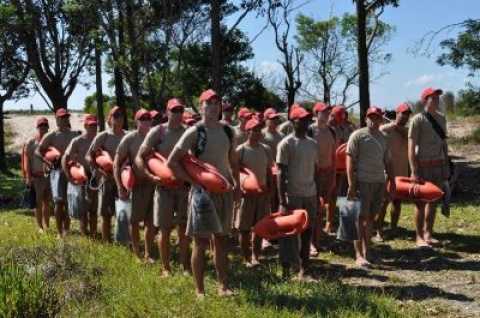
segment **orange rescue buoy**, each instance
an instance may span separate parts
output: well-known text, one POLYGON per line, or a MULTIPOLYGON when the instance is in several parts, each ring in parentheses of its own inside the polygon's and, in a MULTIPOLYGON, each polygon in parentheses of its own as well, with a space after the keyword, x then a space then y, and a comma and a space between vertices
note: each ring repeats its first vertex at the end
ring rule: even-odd
POLYGON ((52 163, 59 159, 61 156, 60 152, 54 147, 53 146, 49 146, 44 155, 45 159, 48 161, 52 163))
POLYGON ((27 171, 27 167, 26 148, 26 143, 24 143, 22 147, 21 156, 21 169, 22 175, 24 180, 26 180, 27 171))
POLYGON ((431 202, 440 199, 444 194, 442 190, 434 184, 430 182, 426 181, 421 181, 416 183, 412 182, 411 178, 405 177, 395 177, 396 187, 396 192, 395 197, 401 200, 418 201, 431 202))
POLYGON ((201 161, 197 158, 187 154, 182 158, 181 163, 186 172, 189 176, 203 187, 208 191, 212 193, 224 193, 229 191, 230 185, 228 181, 224 178, 216 168, 209 164, 201 161))
POLYGON ((80 185, 85 185, 87 181, 87 178, 84 167, 79 163, 78 162, 74 164, 75 163, 70 162, 68 165, 69 173, 71 177, 75 184, 80 185))
POLYGON ((337 173, 345 173, 346 171, 346 153, 347 143, 344 143, 339 146, 336 151, 336 169, 337 173))
POLYGON ((113 171, 113 161, 109 153, 105 151, 102 151, 100 155, 98 155, 95 159, 97 165, 103 170, 107 173, 112 173, 113 171))
POLYGON ((253 194, 262 193, 263 189, 258 180, 257 176, 249 169, 241 166, 239 170, 240 170, 240 184, 242 191, 249 194, 253 194))
POLYGON ((180 187, 184 184, 176 178, 172 170, 168 167, 167 163, 167 159, 157 152, 153 152, 147 159, 147 166, 151 173, 160 178, 160 182, 163 187, 167 188, 171 188, 171 189, 180 187))
POLYGON ((124 165, 121 170, 121 180, 122 184, 127 190, 132 191, 133 188, 135 184, 135 180, 133 170, 131 166, 132 165, 124 165))
POLYGON ((279 212, 274 213, 267 216, 260 220, 253 228, 254 233, 265 239, 276 239, 300 234, 308 227, 308 214, 306 210, 300 209, 291 211, 289 215, 283 215, 279 212))

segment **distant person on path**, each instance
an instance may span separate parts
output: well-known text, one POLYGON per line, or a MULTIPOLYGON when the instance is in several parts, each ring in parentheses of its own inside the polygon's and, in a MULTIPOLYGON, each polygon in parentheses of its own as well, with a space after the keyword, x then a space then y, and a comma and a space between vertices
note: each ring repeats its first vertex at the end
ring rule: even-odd
POLYGON ((304 108, 296 107, 291 110, 289 118, 294 128, 294 132, 283 139, 278 145, 276 162, 278 166, 277 184, 278 188, 281 213, 286 214, 295 209, 305 209, 308 213, 308 228, 298 236, 287 237, 279 239, 279 256, 282 268, 282 277, 288 277, 292 267, 299 268, 298 279, 307 281, 313 279, 306 274, 309 267, 310 247, 313 226, 316 223, 319 197, 316 172, 318 161, 318 155, 316 143, 312 138, 306 137, 311 116, 304 108))
MULTIPOLYGON (((391 154, 393 169, 395 177, 400 176, 408 177, 408 131, 406 126, 412 112, 406 103, 401 103, 396 109, 396 116, 395 120, 380 127, 380 131, 384 134, 387 140, 391 154)), ((376 236, 377 241, 382 242, 384 241, 384 231, 383 233, 384 222, 388 206, 390 202, 387 197, 385 199, 376 220, 377 235, 376 236)), ((392 236, 396 232, 401 210, 401 200, 393 199, 392 201, 392 206, 390 211, 391 217, 390 227, 392 236)))
POLYGON ((232 126, 234 126, 233 113, 234 115, 234 108, 233 104, 229 103, 223 103, 222 106, 222 118, 221 123, 226 124, 232 126))
POLYGON ((99 182, 98 201, 98 215, 102 215, 102 241, 105 243, 112 241, 111 233, 112 231, 111 226, 112 218, 115 214, 115 198, 118 194, 116 184, 112 173, 108 173, 99 167, 96 162, 96 157, 101 155, 102 150, 107 152, 113 160, 118 146, 120 142, 126 133, 123 129, 124 119, 123 109, 118 106, 114 106, 110 111, 107 120, 109 128, 105 131, 98 133, 92 143, 88 151, 90 161, 90 165, 98 175, 97 181, 99 182))
POLYGON ((376 214, 379 213, 380 207, 385 195, 386 186, 385 179, 385 173, 386 171, 390 185, 390 196, 392 199, 396 188, 394 174, 387 142, 386 137, 378 130, 383 120, 383 112, 377 107, 373 106, 367 109, 366 118, 367 127, 362 128, 353 132, 348 141, 347 148, 347 172, 348 184, 347 199, 353 199, 357 197, 361 200, 361 208, 358 227, 358 240, 354 240, 355 255, 356 259, 355 264, 362 268, 368 268, 373 260, 371 249, 371 241, 373 225, 376 214))
POLYGON ((151 173, 147 167, 146 160, 154 150, 167 159, 186 129, 182 124, 182 120, 185 109, 185 106, 181 100, 174 98, 167 101, 167 110, 168 122, 150 130, 140 148, 137 158, 140 169, 144 171, 151 181, 156 185, 154 197, 154 225, 159 230, 158 239, 158 247, 161 260, 161 277, 169 277, 171 274, 170 262, 171 248, 171 233, 174 228, 177 227, 180 266, 184 272, 188 271, 190 267, 189 262, 189 245, 190 241, 186 234, 186 230, 189 187, 182 182, 174 187, 170 187, 162 186, 160 178, 151 173))
MULTIPOLYGON (((442 189, 444 180, 448 180, 450 173, 450 169, 448 157, 448 148, 446 122, 445 116, 438 111, 439 103, 439 96, 444 92, 440 89, 427 88, 422 92, 421 99, 425 106, 424 110, 413 117, 408 132, 408 156, 411 172, 411 177, 414 181, 425 180, 431 182, 442 189)), ((433 229, 436 213, 437 202, 423 203, 425 202, 416 202, 414 214, 414 226, 416 234, 416 243, 418 247, 428 247, 440 243, 433 235, 433 229)))
MULTIPOLYGON (((220 296, 229 296, 234 294, 229 288, 227 277, 228 269, 228 236, 231 230, 232 224, 233 210, 238 208, 241 196, 239 178, 238 160, 235 152, 236 144, 231 130, 226 130, 232 128, 227 125, 223 126, 218 119, 221 109, 221 97, 214 91, 210 89, 203 92, 199 98, 200 110, 202 114, 202 121, 195 126, 188 128, 179 141, 170 155, 168 161, 169 166, 179 178, 191 184, 195 191, 202 187, 186 173, 179 161, 191 150, 193 154, 198 153, 199 128, 204 130, 206 141, 203 152, 197 156, 202 161, 210 164, 219 170, 222 175, 233 184, 233 191, 220 194, 210 194, 222 228, 220 233, 213 234, 214 262, 217 271, 218 291, 220 296)), ((205 294, 204 286, 205 252, 212 235, 195 235, 191 233, 191 212, 187 224, 187 235, 193 236, 193 249, 191 262, 196 294, 199 299, 203 299, 205 294)))
POLYGON ((85 133, 73 139, 69 145, 62 159, 62 168, 69 182, 74 183, 69 173, 68 166, 71 160, 75 163, 80 163, 83 167, 87 176, 87 184, 84 188, 83 196, 84 204, 84 212, 80 224, 80 230, 82 234, 95 238, 97 227, 98 192, 98 191, 91 188, 88 183, 92 177, 92 173, 89 162, 87 161, 88 151, 93 140, 97 134, 98 126, 98 121, 96 116, 87 114, 84 119, 84 123, 85 133))
POLYGON ((39 117, 36 122, 37 134, 26 142, 25 150, 26 162, 26 178, 25 182, 27 187, 34 187, 36 194, 36 201, 35 216, 38 228, 38 232, 42 234, 48 231, 50 215, 49 207, 52 197, 49 179, 48 176, 48 166, 35 155, 35 150, 44 136, 46 135, 49 129, 49 123, 47 118, 43 117, 39 117))
POLYGON ((79 132, 70 130, 70 115, 67 110, 63 108, 58 108, 55 114, 56 121, 58 129, 54 131, 47 133, 36 148, 35 154, 51 169, 58 171, 59 175, 58 183, 54 184, 57 189, 52 189, 52 194, 57 193, 58 197, 54 198, 54 211, 57 230, 59 238, 65 237, 70 227, 70 218, 67 209, 67 187, 68 183, 66 175, 61 169, 61 158, 52 163, 45 159, 44 155, 48 148, 51 146, 55 147, 59 152, 62 158, 66 150, 72 139, 78 136, 79 132))

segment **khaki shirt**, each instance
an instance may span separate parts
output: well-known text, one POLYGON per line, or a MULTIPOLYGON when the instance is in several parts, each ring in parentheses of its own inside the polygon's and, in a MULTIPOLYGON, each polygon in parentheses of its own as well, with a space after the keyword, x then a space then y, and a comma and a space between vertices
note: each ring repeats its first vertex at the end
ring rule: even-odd
POLYGON ((235 139, 237 145, 238 145, 242 144, 248 140, 248 134, 246 131, 242 131, 240 128, 240 126, 236 126, 234 127, 235 139))
POLYGON ((90 166, 86 159, 87 154, 91 144, 93 140, 89 139, 86 134, 77 137, 72 140, 67 149, 65 153, 84 167, 86 172, 90 172, 90 166))
POLYGON ((267 184, 267 171, 271 168, 273 164, 273 160, 270 149, 267 145, 260 143, 257 147, 253 148, 245 143, 240 145, 236 149, 240 165, 251 170, 256 176, 261 185, 264 186, 267 184))
POLYGON ((122 139, 127 133, 123 130, 121 134, 116 135, 110 130, 104 131, 97 134, 92 143, 90 147, 89 152, 96 152, 104 150, 108 152, 113 160, 114 157, 119 144, 122 139))
POLYGON ((30 174, 34 175, 38 175, 43 174, 47 171, 47 167, 40 158, 39 158, 34 154, 35 150, 39 143, 39 142, 36 137, 33 137, 28 140, 27 140, 25 148, 25 158, 28 162, 29 169, 30 174))
MULTIPOLYGON (((229 158, 229 150, 231 146, 236 147, 235 140, 230 141, 221 124, 216 127, 217 128, 211 129, 205 126, 206 138, 206 143, 205 148, 202 154, 200 154, 199 159, 204 162, 208 163, 215 167, 227 180, 231 181, 229 158)), ((188 151, 192 150, 192 154, 196 148, 198 136, 198 130, 196 126, 194 126, 187 129, 175 146, 183 151, 188 151)))
POLYGON ((286 120, 286 121, 280 124, 277 128, 277 130, 285 136, 286 136, 294 132, 293 125, 290 120, 286 120))
MULTIPOLYGON (((417 146, 416 151, 416 156, 417 160, 421 161, 444 160, 445 156, 443 146, 443 140, 438 135, 430 122, 422 112, 415 115, 412 119, 408 133, 408 137, 414 140, 417 146)), ((438 112, 436 112, 433 116, 447 135, 446 124, 446 120, 444 115, 438 112)))
POLYGON ((153 129, 151 129, 145 138, 141 146, 141 148, 153 149, 166 158, 168 157, 183 134, 186 130, 185 126, 181 126, 180 129, 174 131, 168 129, 167 124, 164 124, 157 126, 153 129), (162 131, 158 132, 160 128, 162 131))
POLYGON ((317 150, 315 141, 311 138, 297 138, 294 134, 290 134, 281 141, 278 146, 277 153, 276 162, 286 166, 288 170, 287 177, 287 196, 300 197, 311 197, 317 195, 315 179, 315 169, 318 158, 317 150))
POLYGON ((390 152, 390 157, 393 158, 392 163, 394 171, 395 176, 408 176, 408 132, 406 127, 401 127, 396 125, 394 122, 380 126, 380 130, 385 136, 387 140, 389 146, 390 152))
POLYGON ((390 152, 387 141, 382 132, 378 131, 372 133, 368 131, 368 128, 364 127, 352 133, 348 141, 346 153, 352 157, 354 161, 355 173, 356 180, 364 182, 385 182, 385 162, 390 160, 389 156, 390 152))
POLYGON ((272 156, 272 158, 276 158, 277 148, 278 145, 280 141, 284 138, 283 134, 277 131, 273 133, 271 132, 267 129, 265 129, 262 133, 262 143, 266 144, 270 148, 272 156))
POLYGON ((80 134, 78 131, 71 131, 61 132, 57 130, 57 131, 50 132, 45 135, 39 144, 40 148, 45 149, 51 146, 55 147, 60 153, 63 156, 68 146, 72 140, 80 134))
POLYGON ((133 169, 134 175, 138 180, 146 179, 147 177, 144 171, 139 169, 138 165, 136 163, 135 159, 142 144, 145 138, 139 131, 133 131, 126 134, 125 136, 120 142, 115 153, 121 157, 127 156, 127 158, 131 165, 133 169))
POLYGON ((336 147, 336 138, 331 131, 329 127, 320 128, 315 124, 311 126, 313 134, 312 138, 316 141, 318 156, 318 169, 327 169, 333 167, 333 158, 336 147))

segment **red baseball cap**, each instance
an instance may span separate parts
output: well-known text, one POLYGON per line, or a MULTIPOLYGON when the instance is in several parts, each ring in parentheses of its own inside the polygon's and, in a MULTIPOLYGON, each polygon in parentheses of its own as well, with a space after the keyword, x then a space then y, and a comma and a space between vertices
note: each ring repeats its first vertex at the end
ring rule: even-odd
POLYGON ((367 118, 370 115, 375 114, 381 116, 383 116, 383 111, 379 108, 375 106, 372 106, 368 108, 366 114, 367 118))
POLYGON ((151 118, 154 118, 158 116, 161 116, 160 112, 159 112, 155 110, 151 110, 150 112, 151 118))
POLYGON ((292 110, 296 108, 300 108, 302 107, 298 104, 295 103, 291 105, 290 110, 292 110))
POLYGON ((345 124, 346 120, 346 111, 343 107, 339 105, 335 105, 332 109, 331 112, 335 117, 337 124, 341 125, 345 124))
POLYGON ((149 111, 145 109, 141 108, 135 114, 134 120, 135 119, 137 121, 142 117, 151 118, 151 115, 149 111))
POLYGON ((250 119, 246 124, 245 128, 248 132, 249 131, 257 127, 262 127, 262 123, 259 120, 255 119, 250 119))
POLYGON ((89 114, 86 114, 84 118, 84 125, 90 126, 93 125, 97 125, 98 123, 97 117, 93 115, 89 114))
POLYGON ((36 125, 37 127, 43 124, 47 124, 48 125, 49 123, 47 118, 43 117, 39 117, 38 119, 37 117, 36 125))
POLYGON ((444 92, 440 89, 434 89, 430 87, 428 88, 426 88, 422 93, 421 98, 422 102, 424 102, 425 103, 429 96, 436 95, 442 95, 443 93, 444 92))
POLYGON ((318 102, 314 105, 313 110, 313 114, 317 114, 319 112, 323 112, 324 110, 331 109, 331 106, 329 106, 322 102, 318 102))
POLYGON ((311 116, 311 114, 303 108, 299 106, 295 107, 292 107, 295 105, 292 105, 290 113, 290 119, 294 120, 295 119, 302 119, 311 116))
POLYGON ((180 99, 176 98, 171 98, 173 99, 168 100, 167 105, 167 109, 170 110, 176 108, 180 108, 178 107, 184 108, 184 104, 183 103, 180 99))
POLYGON ((70 116, 69 112, 64 108, 60 108, 55 112, 55 116, 56 118, 65 117, 67 116, 68 117, 70 116))
POLYGON ((252 114, 253 115, 249 110, 248 108, 244 107, 242 107, 238 112, 237 117, 240 118, 246 117, 247 118, 251 118, 252 114))
POLYGON ((209 89, 203 92, 202 93, 199 98, 199 102, 202 103, 205 101, 207 101, 213 98, 217 98, 221 100, 221 96, 214 91, 215 90, 209 89))
POLYGON ((197 122, 197 121, 194 114, 190 112, 184 112, 183 116, 183 120, 187 125, 191 125, 197 122))
POLYGON ((111 117, 118 113, 122 113, 122 108, 121 108, 118 106, 114 106, 114 107, 110 109, 108 117, 111 117))
POLYGON ((408 105, 406 104, 408 103, 403 103, 399 105, 398 105, 396 109, 396 113, 412 113, 412 112, 408 105))
POLYGON ((274 119, 279 117, 279 114, 278 114, 276 109, 272 108, 267 108, 264 113, 264 118, 267 119, 274 119))
POLYGON ((222 110, 225 111, 233 111, 234 107, 231 103, 223 103, 222 106, 222 110))

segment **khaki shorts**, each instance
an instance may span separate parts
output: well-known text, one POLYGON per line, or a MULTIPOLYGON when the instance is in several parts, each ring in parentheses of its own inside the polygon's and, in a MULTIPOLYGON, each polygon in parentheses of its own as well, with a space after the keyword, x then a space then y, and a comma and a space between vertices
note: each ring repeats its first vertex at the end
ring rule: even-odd
POLYGON ((42 202, 50 202, 52 197, 50 182, 49 178, 47 177, 36 177, 36 175, 33 179, 33 184, 36 194, 36 206, 39 207, 42 205, 42 202))
POLYGON ((319 188, 318 192, 322 197, 324 199, 324 203, 328 203, 331 202, 331 193, 332 191, 331 186, 333 182, 334 175, 333 175, 331 169, 330 171, 320 172, 318 175, 319 180, 318 184, 319 188))
MULTIPOLYGON (((233 196, 233 192, 225 192, 227 193, 215 194, 211 194, 211 198, 222 227, 222 231, 216 235, 226 235, 230 234, 232 228, 233 212, 233 202, 234 204, 233 196)), ((191 206, 188 210, 187 230, 188 229, 191 228, 191 206)), ((189 207, 191 204, 191 191, 189 197, 189 207)), ((187 235, 192 235, 188 231, 187 231, 187 235)))
POLYGON ((115 215, 115 197, 118 196, 118 193, 115 181, 116 180, 110 179, 106 180, 100 181, 103 182, 100 186, 98 192, 98 215, 105 217, 111 217, 115 215))
POLYGON ((55 200, 54 198, 54 203, 57 203, 62 202, 67 203, 67 193, 68 181, 66 176, 64 172, 62 171, 61 170, 59 180, 57 185, 58 189, 58 194, 60 198, 60 199, 55 200))
POLYGON ((249 196, 242 198, 240 208, 236 217, 235 224, 235 228, 241 231, 248 231, 260 220, 265 216, 270 214, 270 194, 268 193, 262 194, 249 196))
POLYGON ((384 199, 386 190, 386 186, 385 182, 366 182, 356 181, 356 188, 359 193, 359 197, 361 201, 361 205, 360 216, 364 216, 373 215, 379 213, 381 204, 384 199))
POLYGON ((184 189, 168 190, 158 186, 155 191, 154 200, 154 225, 160 229, 171 229, 178 225, 185 225, 187 222, 187 216, 189 192, 188 189, 184 189))
POLYGON ((135 184, 132 190, 131 197, 132 205, 132 209, 131 222, 137 223, 142 221, 149 222, 153 221, 153 198, 155 189, 155 185, 150 182, 143 182, 145 183, 135 184))

